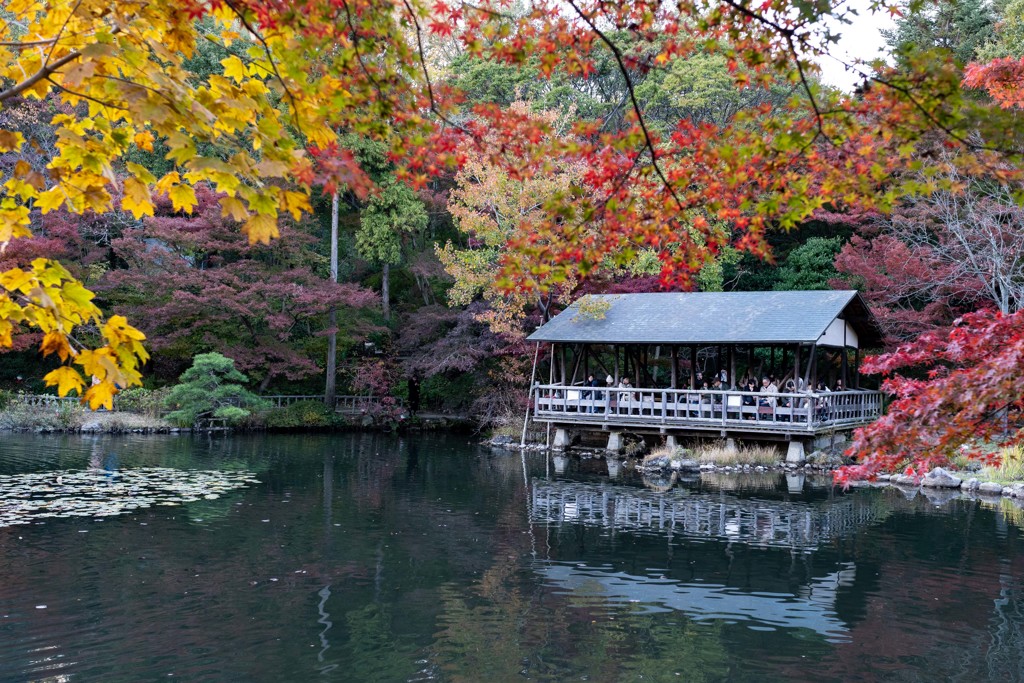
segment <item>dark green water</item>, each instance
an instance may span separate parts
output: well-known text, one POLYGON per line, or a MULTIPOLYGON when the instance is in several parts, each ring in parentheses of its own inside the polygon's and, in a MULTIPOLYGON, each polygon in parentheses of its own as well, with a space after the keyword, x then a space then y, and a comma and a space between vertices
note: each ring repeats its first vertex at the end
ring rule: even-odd
MULTIPOLYGON (((43 437, 0 434, 0 475, 100 467, 109 471, 146 467, 254 471, 261 483, 213 499, 107 517, 54 518, 0 528, 0 681, 582 681, 1021 681, 1024 668, 1024 578, 1019 508, 986 507, 976 501, 908 499, 896 491, 862 490, 844 496, 816 483, 778 475, 748 480, 712 477, 652 488, 635 478, 608 479, 602 461, 573 464, 559 476, 538 456, 498 455, 467 443, 467 437, 394 437, 375 435, 224 437, 43 437)), ((12 503, 0 490, 0 509, 12 503)))

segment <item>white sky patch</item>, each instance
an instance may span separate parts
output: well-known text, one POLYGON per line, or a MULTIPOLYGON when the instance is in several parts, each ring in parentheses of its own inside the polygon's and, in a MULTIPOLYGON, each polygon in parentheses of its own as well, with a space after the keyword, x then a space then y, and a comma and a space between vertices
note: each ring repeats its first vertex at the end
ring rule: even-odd
POLYGON ((846 25, 833 21, 829 23, 833 31, 841 35, 839 42, 829 51, 836 59, 826 57, 819 60, 819 65, 822 69, 821 78, 824 83, 837 87, 849 92, 864 79, 856 70, 846 70, 842 62, 851 63, 858 59, 869 61, 883 56, 885 42, 880 31, 895 28, 895 19, 885 10, 872 13, 869 8, 869 0, 850 0, 847 6, 857 10, 859 16, 851 17, 852 24, 846 25))

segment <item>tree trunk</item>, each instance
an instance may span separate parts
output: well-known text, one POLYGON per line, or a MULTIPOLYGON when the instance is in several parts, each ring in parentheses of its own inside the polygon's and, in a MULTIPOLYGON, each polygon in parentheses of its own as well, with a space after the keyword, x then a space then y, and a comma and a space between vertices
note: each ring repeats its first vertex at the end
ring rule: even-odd
POLYGON ((382 274, 382 307, 383 315, 386 321, 390 321, 389 280, 390 264, 385 262, 383 265, 382 274))
MULTIPOLYGON (((336 309, 332 306, 329 318, 329 324, 331 331, 328 337, 328 347, 326 369, 325 403, 330 410, 334 408, 336 393, 336 354, 337 350, 336 315, 336 309)), ((339 196, 336 191, 332 198, 331 229, 330 274, 331 280, 336 283, 338 279, 338 228, 339 206, 339 196)))

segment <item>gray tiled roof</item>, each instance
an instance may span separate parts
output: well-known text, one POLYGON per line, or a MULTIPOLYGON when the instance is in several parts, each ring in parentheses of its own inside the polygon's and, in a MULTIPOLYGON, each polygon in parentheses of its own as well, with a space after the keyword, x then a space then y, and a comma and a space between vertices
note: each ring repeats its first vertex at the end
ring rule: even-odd
POLYGON ((846 310, 845 317, 862 338, 861 347, 880 344, 881 336, 877 323, 856 291, 820 291, 723 292, 695 293, 651 293, 604 295, 592 295, 591 299, 607 301, 609 306, 603 319, 595 319, 578 315, 578 301, 530 335, 529 341, 592 343, 787 343, 817 341, 832 321, 846 310))

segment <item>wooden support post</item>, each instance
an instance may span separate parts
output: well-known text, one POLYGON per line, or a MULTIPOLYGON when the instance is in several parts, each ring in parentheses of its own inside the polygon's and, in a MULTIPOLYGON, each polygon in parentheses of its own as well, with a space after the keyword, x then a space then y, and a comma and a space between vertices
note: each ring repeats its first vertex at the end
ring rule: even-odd
POLYGON ((566 385, 567 376, 566 371, 566 345, 563 344, 561 348, 560 359, 560 370, 561 384, 566 385))
POLYGON ((549 367, 549 384, 554 384, 555 382, 556 349, 557 345, 558 344, 552 343, 551 347, 551 351, 549 367))
POLYGON ((770 359, 769 374, 775 377, 776 373, 776 346, 771 344, 770 349, 770 359))
POLYGON ((860 373, 859 369, 860 363, 860 355, 859 346, 855 350, 853 384, 853 388, 858 389, 860 388, 860 373))
POLYGON ((799 391, 801 380, 800 368, 801 354, 801 345, 797 344, 794 351, 794 383, 799 391))
POLYGON ((583 357, 582 349, 585 348, 584 345, 573 346, 574 363, 569 384, 575 385, 576 383, 577 376, 583 357))
POLYGON ((813 345, 810 353, 810 357, 808 361, 808 383, 812 388, 816 388, 817 384, 817 360, 818 350, 816 345, 813 345))
POLYGON ((678 389, 677 381, 678 383, 678 347, 675 345, 671 345, 671 389, 678 389))
POLYGON ((614 367, 614 384, 619 384, 620 371, 619 356, 618 345, 613 345, 614 367))
POLYGON ((738 385, 737 375, 735 346, 734 345, 730 345, 728 350, 730 373, 729 380, 730 388, 735 389, 738 385))
POLYGON ((803 375, 805 387, 809 390, 814 390, 814 385, 810 383, 811 381, 811 366, 815 348, 812 344, 808 350, 806 364, 803 375))
POLYGON ((746 373, 748 377, 753 377, 754 351, 753 347, 749 346, 747 350, 747 364, 746 373))
POLYGON ((602 361, 601 354, 597 353, 594 356, 595 363, 600 367, 603 374, 604 375, 600 378, 603 382, 605 377, 612 374, 602 361))
POLYGON ((689 349, 690 363, 690 372, 689 385, 690 389, 696 389, 696 370, 697 366, 696 359, 696 348, 694 345, 690 345, 689 349))

